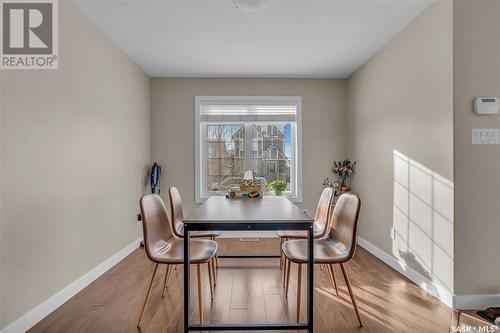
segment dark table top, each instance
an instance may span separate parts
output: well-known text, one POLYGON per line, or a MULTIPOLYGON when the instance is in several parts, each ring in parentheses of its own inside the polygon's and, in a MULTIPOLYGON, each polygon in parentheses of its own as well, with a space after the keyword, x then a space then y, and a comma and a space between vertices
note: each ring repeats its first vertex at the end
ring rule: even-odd
POLYGON ((185 223, 281 223, 312 223, 314 220, 288 199, 280 196, 265 196, 259 199, 244 198, 238 199, 231 199, 220 196, 213 196, 208 199, 191 214, 183 219, 185 223))

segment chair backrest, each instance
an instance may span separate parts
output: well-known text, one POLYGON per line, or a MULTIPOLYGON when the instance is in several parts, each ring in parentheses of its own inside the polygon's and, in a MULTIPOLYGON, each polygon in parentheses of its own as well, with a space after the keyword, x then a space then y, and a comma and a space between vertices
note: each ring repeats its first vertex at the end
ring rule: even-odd
POLYGON ((329 231, 330 221, 329 217, 333 198, 333 189, 330 187, 326 187, 323 191, 318 202, 318 203, 315 215, 315 224, 314 226, 315 230, 315 234, 320 233, 322 237, 329 231))
POLYGON ((172 226, 172 230, 174 234, 178 237, 183 237, 184 234, 183 229, 183 213, 181 196, 179 190, 175 187, 169 187, 169 197, 171 210, 172 226))
POLYGON ((155 254, 174 238, 174 236, 171 231, 170 224, 166 208, 160 196, 156 194, 146 194, 140 200, 140 206, 143 223, 144 244, 146 253, 150 260, 156 262, 156 256, 155 254))
POLYGON ((354 255, 356 248, 357 229, 361 205, 361 201, 357 195, 350 193, 343 193, 338 199, 333 210, 332 217, 332 227, 329 236, 332 240, 343 245, 344 249, 348 254, 347 261, 354 255))

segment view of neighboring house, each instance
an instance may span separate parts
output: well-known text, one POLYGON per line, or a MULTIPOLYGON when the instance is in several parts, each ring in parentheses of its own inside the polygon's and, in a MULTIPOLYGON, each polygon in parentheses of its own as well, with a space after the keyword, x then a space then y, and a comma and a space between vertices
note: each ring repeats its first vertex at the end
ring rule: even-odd
POLYGON ((227 190, 232 184, 237 184, 242 177, 245 170, 252 170, 255 177, 263 177, 268 183, 274 180, 285 180, 289 185, 290 179, 290 156, 287 156, 286 145, 290 143, 290 135, 285 134, 291 125, 285 124, 266 124, 230 125, 224 124, 208 125, 207 148, 207 172, 208 190, 213 191, 227 190), (249 131, 247 140, 251 140, 252 153, 245 164, 245 145, 246 131, 249 131))

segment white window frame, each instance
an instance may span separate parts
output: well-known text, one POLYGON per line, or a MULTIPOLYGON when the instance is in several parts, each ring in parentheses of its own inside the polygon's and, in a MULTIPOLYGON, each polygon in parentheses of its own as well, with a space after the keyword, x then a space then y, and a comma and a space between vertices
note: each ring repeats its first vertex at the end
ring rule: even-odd
MULTIPOLYGON (((253 103, 257 104, 274 103, 282 102, 287 104, 292 103, 296 104, 296 121, 291 125, 295 135, 292 135, 292 154, 295 162, 295 166, 291 171, 291 178, 294 182, 291 186, 291 191, 285 194, 292 202, 302 202, 303 198, 302 181, 302 96, 195 96, 195 202, 202 203, 213 194, 207 191, 203 184, 206 183, 207 160, 204 156, 207 150, 206 135, 206 126, 201 126, 201 105, 208 102, 218 102, 253 103)), ((245 159, 247 164, 249 160, 247 154, 251 154, 252 148, 252 144, 251 140, 245 140, 245 159)), ((247 170, 252 167, 246 166, 247 170)), ((246 130, 245 132, 251 133, 246 130)))

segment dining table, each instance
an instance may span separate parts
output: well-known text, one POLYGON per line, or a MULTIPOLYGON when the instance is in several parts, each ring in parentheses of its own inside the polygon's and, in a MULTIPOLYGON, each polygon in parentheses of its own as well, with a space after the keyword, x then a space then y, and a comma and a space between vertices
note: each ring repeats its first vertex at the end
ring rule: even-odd
MULTIPOLYGON (((313 331, 313 283, 314 279, 313 258, 314 243, 313 238, 313 226, 314 220, 290 200, 283 196, 264 196, 260 198, 227 198, 223 196, 211 196, 183 220, 184 226, 184 332, 194 331, 265 330, 300 330, 313 331), (279 230, 306 230, 308 255, 307 268, 307 300, 306 304, 307 312, 306 321, 294 323, 287 322, 283 323, 190 323, 189 309, 190 277, 189 271, 190 263, 189 249, 190 241, 190 233, 194 231, 276 231, 279 230)), ((279 258, 280 254, 244 254, 219 256, 219 258, 227 257, 264 258, 274 257, 279 258)))

